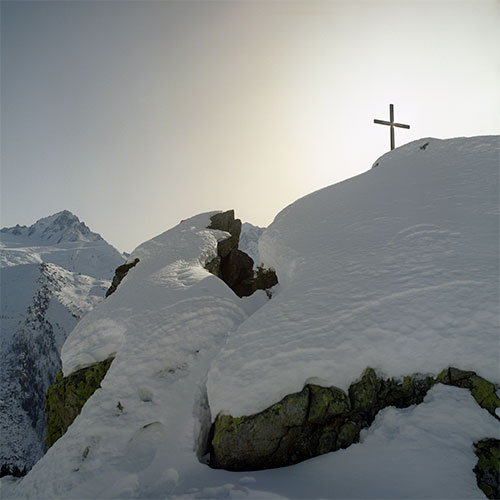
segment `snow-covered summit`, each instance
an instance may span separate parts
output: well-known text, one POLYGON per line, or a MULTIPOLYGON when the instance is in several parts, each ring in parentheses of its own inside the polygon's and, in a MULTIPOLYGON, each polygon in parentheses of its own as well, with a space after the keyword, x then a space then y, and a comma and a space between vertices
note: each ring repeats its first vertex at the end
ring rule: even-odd
POLYGON ((91 231, 84 222, 81 222, 77 216, 66 209, 57 213, 39 220, 29 227, 17 225, 10 228, 2 228, 0 232, 4 235, 8 234, 22 238, 29 238, 32 242, 36 241, 38 245, 47 244, 58 244, 64 242, 70 242, 83 241, 90 242, 103 241, 103 238, 98 234, 91 231))
POLYGON ((117 267, 125 261, 124 257, 97 233, 91 231, 86 224, 68 210, 64 210, 50 216, 42 218, 29 227, 18 225, 0 230, 0 267, 7 267, 20 264, 29 264, 47 262, 53 263, 73 272, 77 272, 100 279, 104 278, 111 279, 117 267))

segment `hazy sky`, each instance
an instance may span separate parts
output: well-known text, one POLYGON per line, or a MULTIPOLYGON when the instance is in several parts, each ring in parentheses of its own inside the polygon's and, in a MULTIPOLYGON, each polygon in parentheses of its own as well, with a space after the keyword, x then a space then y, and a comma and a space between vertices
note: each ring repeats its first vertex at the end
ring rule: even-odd
POLYGON ((281 209, 305 194, 368 170, 376 159, 389 149, 389 128, 373 124, 373 118, 388 120, 389 103, 394 103, 396 121, 411 124, 411 130, 396 129, 396 146, 427 136, 442 138, 500 133, 500 1, 492 0, 189 1, 13 1, 1 1, 1 226, 32 223, 39 218, 64 209, 71 210, 118 249, 126 251, 191 216, 204 211, 234 208, 240 219, 266 227, 281 209))

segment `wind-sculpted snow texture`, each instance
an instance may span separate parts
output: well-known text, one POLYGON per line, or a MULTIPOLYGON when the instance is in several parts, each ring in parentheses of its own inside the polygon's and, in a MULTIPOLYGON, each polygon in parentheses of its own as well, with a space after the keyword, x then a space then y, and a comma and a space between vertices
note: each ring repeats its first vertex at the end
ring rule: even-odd
POLYGON ((208 393, 213 418, 221 411, 235 417, 257 413, 291 393, 299 392, 306 382, 346 389, 368 366, 390 377, 421 373, 436 374, 449 365, 475 371, 488 380, 499 383, 499 293, 498 280, 499 234, 498 137, 480 137, 468 139, 439 140, 427 139, 409 144, 382 157, 376 169, 304 197, 282 211, 260 239, 260 259, 276 270, 282 290, 268 305, 249 318, 229 340, 209 374, 208 393))

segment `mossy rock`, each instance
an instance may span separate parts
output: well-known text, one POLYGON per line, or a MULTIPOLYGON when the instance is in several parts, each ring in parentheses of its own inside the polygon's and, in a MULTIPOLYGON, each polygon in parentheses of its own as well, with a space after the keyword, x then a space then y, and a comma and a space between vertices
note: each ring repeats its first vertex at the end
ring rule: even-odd
POLYGON ((369 425, 380 408, 380 405, 377 404, 379 400, 378 394, 382 390, 383 384, 382 379, 377 376, 375 371, 371 368, 367 368, 358 382, 352 384, 349 389, 349 394, 353 410, 360 416, 364 418, 369 425))
POLYGON ((292 394, 258 414, 236 418, 228 415, 218 415, 213 427, 213 437, 211 441, 211 452, 210 465, 214 468, 223 468, 227 470, 254 470, 281 466, 290 443, 295 437, 292 429, 301 425, 306 419, 309 400, 309 390, 306 386, 300 393, 292 394), (288 444, 284 438, 288 435, 288 444))
POLYGON ((346 448, 355 443, 359 442, 359 438, 361 429, 358 423, 353 421, 349 421, 344 424, 340 429, 338 436, 338 448, 346 448))
POLYGON ((229 470, 255 470, 290 465, 315 456, 347 447, 354 443, 358 442, 361 429, 370 424, 379 410, 392 404, 404 407, 421 401, 432 384, 432 378, 407 377, 400 381, 381 379, 372 368, 367 368, 359 381, 350 386, 348 395, 336 387, 325 387, 309 384, 299 393, 292 394, 258 414, 236 418, 225 415, 217 417, 213 427, 213 435, 210 452, 210 465, 215 468, 223 468, 229 470))
POLYGON ((478 486, 483 491, 487 498, 491 500, 500 498, 500 440, 496 439, 486 439, 474 444, 475 448, 475 453, 479 460, 473 470, 476 476, 478 486))
POLYGON ((67 377, 63 377, 62 370, 57 376, 53 384, 49 386, 45 400, 45 408, 47 420, 47 430, 45 441, 48 447, 49 447, 63 435, 74 420, 79 414, 85 403, 99 387, 112 362, 113 357, 77 371, 67 377))
POLYGON ((495 417, 496 415, 496 409, 500 407, 500 400, 496 394, 495 385, 479 376, 474 375, 470 378, 471 386, 470 390, 472 395, 479 405, 495 417))
POLYGON ((436 383, 441 383, 448 385, 469 389, 472 395, 478 404, 489 412, 493 416, 498 419, 496 411, 500 406, 500 400, 496 393, 496 388, 494 384, 479 376, 474 371, 463 371, 454 367, 449 367, 441 372, 436 378, 436 383))
POLYGON ((315 385, 309 385, 310 395, 309 411, 307 419, 309 423, 322 423, 343 414, 347 414, 351 410, 350 398, 342 391, 334 387, 323 387, 315 385))

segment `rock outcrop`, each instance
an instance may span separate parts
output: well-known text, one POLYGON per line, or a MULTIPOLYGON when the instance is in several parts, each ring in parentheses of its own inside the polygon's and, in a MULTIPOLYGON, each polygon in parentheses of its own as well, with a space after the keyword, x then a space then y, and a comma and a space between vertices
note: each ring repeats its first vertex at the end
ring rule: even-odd
POLYGON ((371 424, 379 410, 389 405, 404 407, 421 402, 434 381, 431 377, 406 377, 401 381, 385 380, 377 376, 373 369, 368 368, 360 380, 350 386, 348 393, 334 387, 325 387, 309 384, 305 386, 301 392, 286 396, 283 400, 256 415, 237 418, 225 415, 218 416, 214 424, 210 453, 210 465, 215 468, 222 468, 235 471, 264 469, 291 465, 315 456, 349 446, 358 441, 361 429, 371 424))
POLYGON ((492 500, 500 498, 500 439, 486 439, 474 444, 475 449, 475 453, 478 458, 478 462, 474 469, 476 475, 478 487, 482 490, 488 499, 492 500))
POLYGON ((371 424, 380 410, 388 406, 402 408, 421 403, 430 388, 438 382, 468 388, 478 403, 496 418, 495 409, 500 407, 500 402, 495 393, 495 386, 472 372, 464 372, 454 368, 449 368, 436 377, 414 375, 405 377, 401 380, 380 378, 373 369, 367 368, 359 381, 351 384, 347 393, 335 387, 323 387, 307 384, 300 393, 292 394, 258 414, 236 418, 228 415, 219 415, 213 425, 210 449, 210 467, 235 471, 256 470, 287 466, 321 454, 345 448, 359 441, 360 430, 371 424))
POLYGON ((438 375, 437 382, 453 386, 469 389, 471 394, 479 405, 486 410, 493 416, 498 419, 495 410, 500 407, 500 399, 497 395, 495 385, 481 377, 472 371, 463 371, 453 367, 449 367, 438 375))
POLYGON ((63 377, 62 371, 58 374, 54 383, 49 387, 45 401, 45 408, 47 419, 47 432, 45 440, 48 448, 63 435, 74 420, 79 414, 85 403, 100 386, 100 384, 108 370, 113 360, 113 357, 77 371, 67 377, 63 377))
POLYGON ((135 258, 132 262, 124 264, 115 269, 115 273, 111 285, 107 291, 105 295, 106 298, 116 291, 117 288, 121 282, 125 277, 128 273, 130 269, 136 266, 140 262, 139 258, 135 258))
POLYGON ((241 220, 234 218, 234 210, 230 210, 225 212, 216 214, 211 217, 211 223, 207 228, 225 231, 230 233, 230 237, 226 239, 219 241, 217 247, 217 257, 212 260, 205 265, 206 269, 220 278, 240 297, 251 296, 257 289, 267 290, 278 283, 275 270, 260 267, 255 274, 253 269, 254 263, 253 259, 238 248, 241 231, 241 220))

